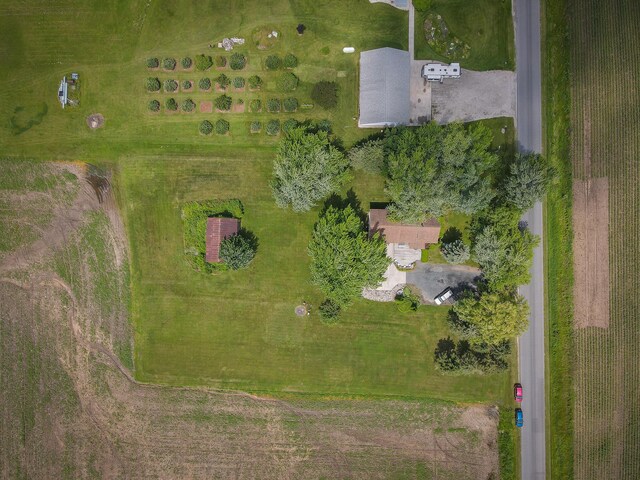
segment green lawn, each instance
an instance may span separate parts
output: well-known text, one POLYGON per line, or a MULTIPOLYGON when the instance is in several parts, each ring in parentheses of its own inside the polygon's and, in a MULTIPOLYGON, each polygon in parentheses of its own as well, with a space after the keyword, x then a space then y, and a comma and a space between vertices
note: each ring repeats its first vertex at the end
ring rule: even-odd
POLYGON ((446 62, 461 61, 462 67, 474 70, 513 70, 515 66, 514 32, 510 0, 433 0, 431 8, 426 12, 416 11, 415 20, 415 59, 437 60, 446 62), (437 54, 429 45, 424 34, 424 23, 426 16, 431 13, 441 15, 451 33, 470 47, 470 53, 467 59, 449 58, 437 54))
MULTIPOLYGON (((357 127, 358 54, 342 54, 343 46, 354 46, 358 51, 385 46, 407 49, 408 13, 383 4, 370 4, 365 0, 217 0, 209 2, 127 2, 124 8, 117 1, 88 3, 75 0, 57 0, 46 11, 16 2, 11 8, 12 15, 0 16, 0 53, 3 59, 0 74, 4 89, 0 96, 0 142, 6 155, 26 155, 51 159, 87 159, 95 161, 112 161, 125 154, 208 153, 215 148, 218 154, 230 151, 249 153, 254 149, 269 148, 277 141, 263 134, 248 134, 249 123, 256 118, 264 123, 270 118, 331 119, 338 135, 349 145, 367 133, 357 127), (198 125, 204 119, 215 120, 222 115, 210 114, 151 115, 147 109, 148 100, 155 97, 168 98, 169 94, 147 94, 144 84, 148 73, 145 62, 149 56, 182 58, 204 52, 213 55, 224 52, 207 46, 226 36, 246 37, 248 43, 240 51, 248 55, 248 67, 237 74, 246 77, 253 73, 262 73, 262 58, 271 53, 282 55, 291 52, 299 58, 299 67, 294 70, 303 83, 293 95, 302 102, 308 99, 312 83, 321 79, 337 81, 340 90, 338 107, 330 112, 318 107, 295 114, 225 114, 231 125, 231 135, 223 138, 213 135, 209 139, 198 134, 198 125), (80 107, 62 110, 56 99, 57 88, 62 76, 77 71, 83 84, 80 107), (251 35, 256 27, 271 26, 281 32, 280 40, 272 49, 261 51, 251 43, 251 35), (8 126, 17 108, 23 124, 42 116, 41 123, 18 135, 8 126), (101 112, 107 121, 104 128, 92 132, 85 124, 86 115, 101 112), (298 36, 294 28, 299 22, 307 26, 304 35, 298 36), (69 16, 69 11, 82 12, 82 17, 69 16)), ((199 80, 203 75, 196 71, 171 73, 156 71, 152 77, 199 80)), ((177 93, 175 99, 213 100, 219 93, 198 93, 177 93)), ((231 96, 248 99, 255 95, 272 96, 276 76, 264 74, 272 79, 261 94, 235 94, 231 96)), ((225 73, 232 78, 236 74, 229 69, 225 73)), ((211 71, 206 76, 215 76, 219 72, 211 71)))
MULTIPOLYGON (((256 118, 265 125, 269 118, 329 119, 346 147, 372 132, 357 128, 358 54, 342 54, 342 46, 354 46, 357 51, 386 46, 407 49, 407 12, 361 0, 233 0, 202 2, 177 2, 53 0, 46 8, 15 2, 0 12, 0 75, 4 88, 0 96, 0 143, 6 156, 25 156, 38 160, 79 160, 111 166, 131 245, 132 320, 136 339, 135 358, 137 379, 150 382, 209 385, 260 392, 302 392, 332 395, 391 395, 471 401, 499 401, 508 385, 508 374, 479 377, 446 377, 435 373, 432 359, 437 340, 447 336, 446 309, 424 308, 414 314, 400 314, 394 306, 360 301, 346 311, 341 324, 329 328, 320 323, 317 315, 301 319, 292 315, 294 306, 304 300, 317 307, 323 296, 310 284, 306 246, 318 212, 297 215, 276 208, 268 187, 276 138, 248 133, 248 124, 256 118), (213 122, 223 114, 149 114, 147 104, 152 97, 169 98, 169 94, 146 94, 143 82, 149 74, 144 62, 149 56, 182 58, 204 52, 214 55, 222 51, 207 46, 226 36, 243 36, 250 42, 241 50, 250 59, 247 69, 237 74, 246 78, 255 72, 268 79, 263 93, 232 93, 247 105, 253 96, 285 98, 274 90, 275 75, 266 74, 261 66, 266 55, 294 53, 301 63, 294 71, 303 82, 293 95, 304 104, 316 79, 335 80, 339 86, 339 106, 331 112, 317 108, 292 114, 224 114, 231 124, 231 135, 201 137, 196 128, 205 117, 213 122), (239 197, 246 209, 244 224, 261 242, 256 259, 249 270, 206 277, 190 269, 183 256, 180 208, 183 201, 239 197), (62 110, 55 96, 60 77, 74 71, 82 76, 81 106, 62 110), (259 51, 250 40, 255 27, 271 26, 281 32, 281 41, 269 51, 259 51), (98 112, 105 116, 105 126, 95 132, 86 127, 85 116, 98 112), (298 22, 308 27, 302 37, 294 32, 298 22), (11 124, 25 127, 20 134, 11 124)), ((351 185, 366 209, 370 201, 385 201, 381 177, 358 175, 351 185)), ((215 77, 218 72, 178 72, 174 74, 158 71, 152 77, 199 80, 203 76, 215 77)), ((176 99, 212 100, 220 94, 195 92, 173 94, 176 99)), ((499 131, 505 120, 491 121, 500 144, 510 136, 499 131)))
MULTIPOLYGON (((362 395, 394 395, 478 401, 499 398, 509 379, 507 374, 478 377, 446 377, 434 372, 433 353, 438 340, 447 336, 446 308, 425 307, 415 314, 400 314, 395 305, 359 301, 347 310, 337 326, 324 326, 316 314, 304 319, 294 316, 294 307, 305 300, 317 308, 323 297, 309 282, 309 261, 306 248, 318 211, 298 215, 275 207, 268 185, 271 167, 270 156, 230 158, 131 159, 122 165, 118 180, 122 204, 126 206, 127 220, 132 249, 133 317, 136 333, 136 375, 141 381, 177 384, 202 384, 253 391, 362 395), (256 234, 260 242, 257 257, 248 270, 208 276, 190 269, 183 255, 180 205, 187 200, 239 197, 245 205, 244 226, 256 234)), ((364 176, 355 180, 353 189, 365 208, 372 200, 379 200, 382 183, 380 177, 364 176)))

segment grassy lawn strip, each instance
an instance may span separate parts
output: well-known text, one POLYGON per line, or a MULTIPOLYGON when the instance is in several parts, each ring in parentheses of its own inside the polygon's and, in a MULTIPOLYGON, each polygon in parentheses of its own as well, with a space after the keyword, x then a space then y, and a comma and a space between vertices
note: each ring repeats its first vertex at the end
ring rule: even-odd
POLYGON ((513 24, 510 0, 433 0, 431 7, 427 12, 415 11, 415 59, 436 60, 445 62, 460 61, 463 68, 468 68, 474 70, 513 70, 515 66, 515 53, 513 24), (451 34, 470 47, 470 52, 467 58, 451 58, 438 54, 427 42, 424 31, 424 22, 429 14, 440 14, 451 34))
POLYGON ((548 336, 548 395, 549 407, 547 411, 549 433, 548 452, 550 460, 549 479, 564 479, 573 477, 573 406, 572 369, 574 355, 572 298, 573 274, 571 201, 572 197, 572 176, 570 158, 569 114, 570 110, 569 73, 569 53, 566 20, 565 0, 543 2, 543 59, 543 111, 546 154, 557 173, 558 181, 552 185, 546 201, 545 245, 548 336))

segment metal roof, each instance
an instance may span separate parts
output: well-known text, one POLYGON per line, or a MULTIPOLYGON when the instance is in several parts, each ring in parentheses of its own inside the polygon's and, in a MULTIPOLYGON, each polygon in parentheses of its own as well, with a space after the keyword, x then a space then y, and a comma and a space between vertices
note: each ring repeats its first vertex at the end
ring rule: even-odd
POLYGON ((409 52, 387 47, 360 53, 360 106, 359 127, 375 127, 389 125, 408 124, 410 115, 410 80, 411 66, 409 52))

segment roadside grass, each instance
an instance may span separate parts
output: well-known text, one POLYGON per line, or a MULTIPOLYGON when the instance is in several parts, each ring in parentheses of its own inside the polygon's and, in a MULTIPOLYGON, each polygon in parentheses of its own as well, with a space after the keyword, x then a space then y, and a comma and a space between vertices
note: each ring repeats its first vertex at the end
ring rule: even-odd
MULTIPOLYGON (((121 203, 126 206, 126 222, 130 236, 132 264, 132 313, 136 332, 135 351, 136 377, 143 382, 212 386, 256 392, 351 396, 381 396, 426 397, 462 401, 499 401, 508 374, 467 377, 446 377, 434 371, 433 354, 438 339, 448 336, 447 308, 423 307, 415 314, 400 314, 395 305, 358 300, 345 311, 339 324, 330 328, 319 321, 316 309, 324 297, 309 281, 309 260, 306 249, 319 208, 303 215, 276 208, 268 184, 271 173, 271 156, 254 156, 250 158, 130 158, 122 164, 117 182, 121 203), (255 233, 259 242, 258 253, 248 270, 207 275, 194 271, 184 260, 180 206, 186 201, 232 197, 239 198, 246 207, 242 225, 255 233), (296 318, 293 307, 305 301, 312 305, 311 317, 296 318)), ((380 201, 382 178, 363 174, 350 185, 366 211, 370 201, 380 201)))
POLYGON ((445 62, 460 61, 463 68, 474 70, 513 70, 515 66, 515 53, 513 23, 510 0, 433 0, 431 7, 427 12, 415 11, 415 59, 436 60, 445 62), (428 45, 424 32, 424 20, 429 13, 435 13, 441 15, 450 31, 458 38, 470 45, 470 53, 468 59, 447 58, 438 54, 428 45))
MULTIPOLYGON (((110 8, 102 4, 89 5, 73 0, 56 0, 46 21, 41 21, 42 9, 26 7, 14 1, 17 14, 0 19, 8 28, 0 28, 0 52, 7 52, 0 67, 5 93, 0 96, 0 109, 3 120, 0 124, 0 139, 5 155, 21 155, 26 152, 33 157, 54 160, 81 159, 94 162, 112 161, 122 155, 176 153, 208 154, 214 147, 218 155, 242 151, 250 155, 253 150, 271 149, 277 139, 264 134, 252 135, 248 131, 252 120, 266 121, 270 118, 329 119, 347 146, 371 132, 357 128, 358 54, 343 54, 342 47, 352 44, 358 51, 385 46, 407 49, 408 13, 383 4, 371 4, 365 0, 350 0, 326 2, 274 0, 266 3, 261 0, 216 0, 212 2, 129 2, 125 8, 110 8), (225 36, 241 36, 248 41, 239 51, 247 53, 248 66, 236 74, 248 78, 249 73, 263 73, 261 63, 266 55, 292 53, 299 58, 299 66, 293 70, 302 82, 293 95, 277 95, 308 99, 313 82, 322 79, 337 81, 340 100, 336 109, 327 111, 317 106, 291 114, 149 114, 146 103, 153 98, 169 98, 170 94, 146 94, 143 81, 149 74, 163 78, 198 81, 202 76, 217 77, 218 70, 184 72, 178 67, 174 73, 147 70, 145 62, 149 56, 180 58, 205 53, 213 56, 227 53, 208 46, 225 36), (79 72, 83 87, 79 107, 61 109, 56 99, 56 90, 62 76, 72 71, 79 72), (268 25, 280 31, 279 40, 273 48, 262 51, 253 45, 251 38, 254 28, 268 25), (17 135, 11 130, 10 121, 16 110, 27 113, 24 122, 37 115, 44 101, 49 106, 40 123, 17 135), (213 121, 223 117, 231 123, 230 136, 198 135, 198 124, 205 119, 213 121), (97 111, 105 116, 105 125, 95 131, 86 126, 86 116, 97 111), (68 17, 68 11, 83 11, 82 21, 68 17), (306 26, 305 34, 298 36, 295 28, 299 22, 306 26), (242 16, 231 13, 242 10, 242 16)), ((174 94, 176 99, 214 100, 220 93, 200 93, 196 87, 195 92, 174 94)), ((246 92, 231 95, 244 98, 247 111, 250 98, 267 94, 246 92)), ((226 69, 227 76, 236 76, 235 72, 226 69)))
POLYGON ((556 479, 573 478, 574 469, 573 428, 573 373, 574 351, 573 326, 573 259, 572 246, 573 238, 571 208, 572 190, 572 176, 570 154, 569 114, 570 110, 569 71, 569 51, 566 20, 566 1, 543 1, 542 15, 543 43, 543 108, 545 153, 550 163, 555 169, 557 181, 551 186, 545 204, 545 280, 548 353, 547 361, 548 423, 548 438, 549 478, 556 479))

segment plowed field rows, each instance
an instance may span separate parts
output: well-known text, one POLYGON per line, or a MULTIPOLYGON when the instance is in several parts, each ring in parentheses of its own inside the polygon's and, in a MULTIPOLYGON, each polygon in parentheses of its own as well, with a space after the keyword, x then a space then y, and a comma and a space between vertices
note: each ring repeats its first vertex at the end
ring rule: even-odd
MULTIPOLYGON (((609 179, 609 244, 608 253, 610 284, 609 298, 610 306, 608 327, 586 326, 576 317, 576 327, 575 400, 575 479, 605 478, 640 479, 640 303, 638 296, 640 284, 640 249, 637 242, 640 237, 640 98, 638 90, 640 75, 640 37, 637 26, 640 21, 640 3, 633 0, 614 0, 606 2, 591 0, 570 0, 569 5, 569 27, 571 40, 572 148, 573 175, 575 180, 609 179)), ((586 221, 596 225, 601 219, 592 211, 586 221)), ((580 309, 580 305, 576 305, 576 316, 580 309)))

